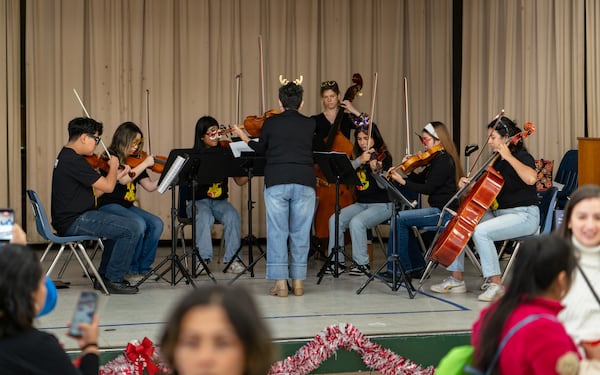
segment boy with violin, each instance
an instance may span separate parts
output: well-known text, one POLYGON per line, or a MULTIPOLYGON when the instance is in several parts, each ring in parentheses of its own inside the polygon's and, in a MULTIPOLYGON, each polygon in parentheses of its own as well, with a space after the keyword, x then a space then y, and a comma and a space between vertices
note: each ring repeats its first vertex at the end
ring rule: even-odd
POLYGON ((107 162, 109 169, 106 176, 102 176, 86 161, 85 156, 93 154, 96 147, 101 141, 103 125, 91 118, 75 118, 68 123, 69 140, 59 153, 54 164, 52 183, 51 215, 53 226, 61 236, 90 235, 108 239, 113 242, 112 252, 103 252, 100 268, 104 270, 102 276, 109 292, 116 294, 134 294, 138 292, 137 287, 131 286, 124 278, 129 268, 137 244, 143 234, 135 223, 123 220, 120 216, 98 210, 97 198, 114 190, 118 178, 122 178, 130 169, 127 165, 119 171, 119 159, 112 154, 107 162))
MULTIPOLYGON (((129 173, 120 175, 113 191, 103 194, 98 200, 100 211, 117 215, 137 226, 139 232, 143 233, 136 246, 126 279, 133 284, 138 283, 152 268, 161 234, 163 230, 163 223, 160 217, 152 214, 135 205, 136 197, 136 190, 138 183, 147 191, 151 192, 157 190, 157 181, 151 179, 147 172, 147 168, 151 168, 155 164, 154 156, 148 156, 135 165, 129 165, 130 169, 129 173)), ((112 141, 108 150, 119 159, 121 165, 126 165, 129 159, 142 150, 143 144, 143 134, 140 128, 132 122, 125 122, 118 127, 113 135, 112 141)), ((104 252, 110 254, 113 250, 114 241, 106 241, 104 252)), ((98 273, 102 274, 105 270, 101 266, 98 273)))
MULTIPOLYGON (((400 211, 397 215, 395 228, 391 228, 390 237, 395 233, 396 237, 397 251, 404 270, 408 276, 420 277, 420 272, 425 268, 425 261, 422 255, 415 237, 412 233, 412 227, 423 228, 421 227, 436 225, 444 206, 457 191, 457 185, 463 173, 458 154, 447 128, 442 122, 434 121, 424 127, 420 136, 421 143, 427 148, 423 158, 406 156, 404 164, 389 170, 388 176, 401 185, 416 193, 427 195, 429 207, 409 210, 400 211), (412 172, 415 163, 426 167, 420 172, 412 172), (404 177, 397 172, 399 168, 409 177, 404 177)), ((388 262, 388 270, 383 277, 391 277, 392 264, 388 262)), ((392 241, 388 241, 388 255, 393 254, 392 241)), ((450 219, 450 215, 445 212, 444 223, 450 219)), ((458 201, 449 208, 455 210, 458 206, 458 201)))

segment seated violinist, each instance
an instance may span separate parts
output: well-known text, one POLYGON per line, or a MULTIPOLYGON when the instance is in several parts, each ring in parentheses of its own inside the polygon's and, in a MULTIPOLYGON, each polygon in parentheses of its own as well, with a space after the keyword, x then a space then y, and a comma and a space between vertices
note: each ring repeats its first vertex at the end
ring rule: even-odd
POLYGON ((120 216, 98 210, 96 204, 96 199, 103 194, 112 192, 115 188, 116 182, 130 171, 129 165, 119 170, 119 158, 112 154, 107 162, 108 172, 104 177, 90 165, 84 156, 93 154, 96 147, 101 141, 103 125, 91 118, 75 118, 69 122, 68 128, 69 140, 59 153, 55 162, 52 180, 52 193, 51 210, 52 224, 60 236, 85 235, 97 236, 112 242, 111 251, 103 251, 100 267, 103 271, 102 277, 109 293, 120 294, 134 294, 138 292, 138 288, 129 284, 124 278, 129 269, 137 244, 144 234, 134 222, 125 220, 120 216))
MULTIPOLYGON (((136 245, 132 260, 126 278, 130 283, 135 284, 141 280, 145 274, 151 271, 158 245, 163 229, 163 223, 161 218, 135 205, 136 197, 136 190, 138 183, 147 191, 151 192, 157 190, 157 181, 152 179, 146 170, 154 165, 154 156, 148 156, 142 160, 126 174, 121 174, 113 191, 102 195, 98 201, 101 211, 121 216, 122 220, 131 222, 137 226, 139 231, 143 234, 136 245)), ((143 141, 143 135, 141 129, 132 122, 125 122, 118 127, 113 136, 109 151, 119 158, 121 165, 127 164, 127 160, 142 151, 143 141)), ((106 240, 104 252, 112 252, 114 243, 106 240)), ((99 271, 102 275, 106 270, 100 267, 99 271)))
MULTIPOLYGON (((370 139, 368 125, 365 120, 354 132, 355 141, 353 152, 355 157, 352 164, 362 185, 356 186, 357 192, 357 202, 342 209, 339 216, 339 245, 342 249, 344 245, 344 231, 349 228, 352 244, 352 254, 355 264, 350 270, 349 274, 359 276, 366 272, 370 271, 370 267, 367 246, 367 229, 371 228, 390 218, 392 214, 392 206, 386 190, 378 185, 371 172, 383 169, 386 170, 392 166, 392 158, 387 149, 384 141, 376 125, 372 125, 370 139)), ((329 230, 330 234, 335 234, 335 214, 329 218, 329 230)), ((335 235, 330 235, 329 240, 329 249, 333 251, 335 244, 335 235)), ((339 253, 339 262, 344 262, 343 253, 339 253)), ((345 266, 340 263, 341 269, 345 266)))
MULTIPOLYGON (((421 141, 428 150, 421 156, 407 157, 405 162, 401 166, 390 169, 389 176, 401 185, 416 193, 427 195, 429 207, 425 208, 399 211, 395 223, 395 228, 391 228, 390 239, 396 234, 396 249, 403 268, 407 275, 414 277, 419 277, 425 266, 425 261, 410 227, 422 228, 426 226, 435 226, 438 222, 442 209, 456 192, 459 179, 463 176, 463 172, 457 151, 446 126, 442 123, 436 121, 426 125, 420 136, 421 141), (399 169, 407 173, 419 164, 427 165, 420 173, 414 172, 410 173, 407 179, 395 171, 399 169)), ((388 255, 393 254, 392 241, 388 240, 388 255)), ((450 219, 450 213, 444 213, 443 224, 450 219)), ((388 263, 388 277, 392 271, 392 264, 388 263)), ((456 210, 459 202, 456 202, 450 209, 456 210)))
MULTIPOLYGON (((223 224, 223 238, 225 245, 225 251, 223 262, 227 264, 234 259, 226 272, 241 273, 245 268, 239 260, 233 258, 241 244, 241 220, 240 215, 236 209, 228 200, 228 177, 215 180, 209 184, 198 184, 194 196, 196 201, 191 201, 191 194, 185 198, 189 201, 186 208, 188 217, 192 217, 192 203, 196 206, 195 228, 196 234, 196 246, 202 258, 207 264, 211 262, 213 254, 211 231, 212 226, 216 219, 223 224)), ((216 119, 210 116, 203 116, 197 122, 195 130, 194 150, 200 151, 212 148, 220 147, 219 138, 219 125, 216 119)), ((248 182, 248 177, 233 177, 234 181, 240 186, 248 182)))
MULTIPOLYGON (((480 258, 484 278, 490 281, 482 286, 486 291, 478 296, 479 301, 494 301, 501 297, 504 291, 501 281, 501 274, 498 256, 494 242, 532 235, 539 229, 540 215, 535 184, 537 180, 537 176, 533 156, 526 150, 521 137, 516 143, 511 142, 512 137, 522 132, 514 122, 505 116, 488 124, 488 143, 494 152, 498 153, 500 158, 495 161, 493 166, 503 178, 504 183, 496 199, 498 205, 494 204, 483 216, 479 223, 475 228, 472 238, 480 258)), ((464 252, 461 252, 451 265, 447 269, 452 272, 451 276, 440 283, 431 286, 431 290, 438 293, 466 293, 466 287, 463 280, 464 262, 464 252)), ((471 182, 468 178, 463 177, 459 183, 459 189, 471 182)))

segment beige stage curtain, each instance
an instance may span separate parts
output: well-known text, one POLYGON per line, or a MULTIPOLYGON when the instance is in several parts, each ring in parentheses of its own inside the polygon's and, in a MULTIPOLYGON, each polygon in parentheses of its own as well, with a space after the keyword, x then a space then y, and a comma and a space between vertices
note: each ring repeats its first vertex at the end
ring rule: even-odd
POLYGON ((532 121, 537 127, 537 133, 526 141, 527 147, 536 158, 552 159, 557 163, 567 149, 577 148, 577 136, 583 136, 584 123, 583 32, 583 0, 492 0, 488 1, 464 0, 463 58, 461 112, 462 145, 469 143, 482 143, 486 137, 486 125, 500 109, 505 109, 506 115, 521 124, 526 121, 532 121))
MULTIPOLYGON (((373 73, 378 71, 379 79, 375 109, 375 118, 396 161, 400 160, 406 148, 402 79, 408 77, 411 126, 411 133, 420 130, 426 122, 434 119, 449 122, 451 118, 450 99, 451 2, 445 0, 411 1, 381 0, 191 0, 174 1, 152 0, 103 1, 57 0, 27 0, 27 62, 28 166, 28 188, 37 189, 49 210, 52 167, 55 156, 66 141, 68 120, 84 114, 72 91, 77 89, 91 116, 104 123, 104 140, 108 144, 115 128, 123 121, 134 121, 145 131, 146 151, 150 145, 153 154, 167 155, 170 149, 192 147, 195 122, 201 115, 210 114, 226 125, 236 122, 236 75, 241 74, 241 116, 261 114, 260 101, 258 38, 262 35, 264 55, 264 109, 277 108, 278 75, 292 79, 304 75, 305 106, 302 112, 308 115, 320 112, 319 85, 322 80, 337 80, 342 90, 351 85, 351 75, 358 71, 364 78, 364 95, 356 99, 356 107, 368 113, 370 109, 373 73)), ((163 238, 170 238, 170 196, 140 192, 140 206, 161 216, 166 224, 163 238)), ((265 237, 262 177, 254 177, 252 185, 254 235, 265 237)), ((247 188, 230 183, 230 199, 243 215, 243 232, 247 227, 247 188)), ((418 149, 416 140, 412 139, 413 152, 418 149)), ((29 228, 34 228, 30 213, 29 228)))
POLYGON ((20 71, 20 31, 19 12, 20 2, 16 0, 5 0, 0 3, 0 25, 0 61, 2 61, 0 73, 0 142, 2 151, 0 157, 0 174, 2 178, 0 184, 0 206, 14 208, 17 221, 21 221, 21 161, 21 135, 20 82, 21 78, 20 71))
POLYGON ((587 71, 587 98, 588 106, 587 110, 588 118, 588 137, 600 138, 600 74, 599 70, 600 62, 600 2, 593 0, 586 0, 585 4, 586 10, 586 27, 587 31, 586 35, 587 71))

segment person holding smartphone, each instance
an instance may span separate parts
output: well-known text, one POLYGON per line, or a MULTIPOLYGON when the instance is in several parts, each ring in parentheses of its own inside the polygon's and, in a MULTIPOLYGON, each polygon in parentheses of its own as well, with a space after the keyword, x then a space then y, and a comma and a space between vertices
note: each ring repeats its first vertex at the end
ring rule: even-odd
POLYGON ((75 338, 82 353, 79 368, 75 367, 56 338, 52 335, 36 329, 33 325, 33 320, 43 308, 46 298, 46 278, 38 259, 28 246, 12 243, 0 248, 0 369, 7 374, 46 374, 79 375, 98 374, 99 369, 98 326, 98 317, 95 313, 90 323, 79 323, 77 327, 82 334, 75 338))

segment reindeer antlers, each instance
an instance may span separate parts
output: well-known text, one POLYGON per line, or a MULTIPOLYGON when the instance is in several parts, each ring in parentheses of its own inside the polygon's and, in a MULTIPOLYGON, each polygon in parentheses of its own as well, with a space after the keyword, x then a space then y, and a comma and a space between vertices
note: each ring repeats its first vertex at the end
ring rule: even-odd
MULTIPOLYGON (((283 78, 283 75, 279 75, 279 81, 282 86, 288 84, 290 81, 287 79, 283 78)), ((301 84, 303 80, 303 76, 301 75, 296 79, 292 82, 297 85, 301 85, 301 84)))

